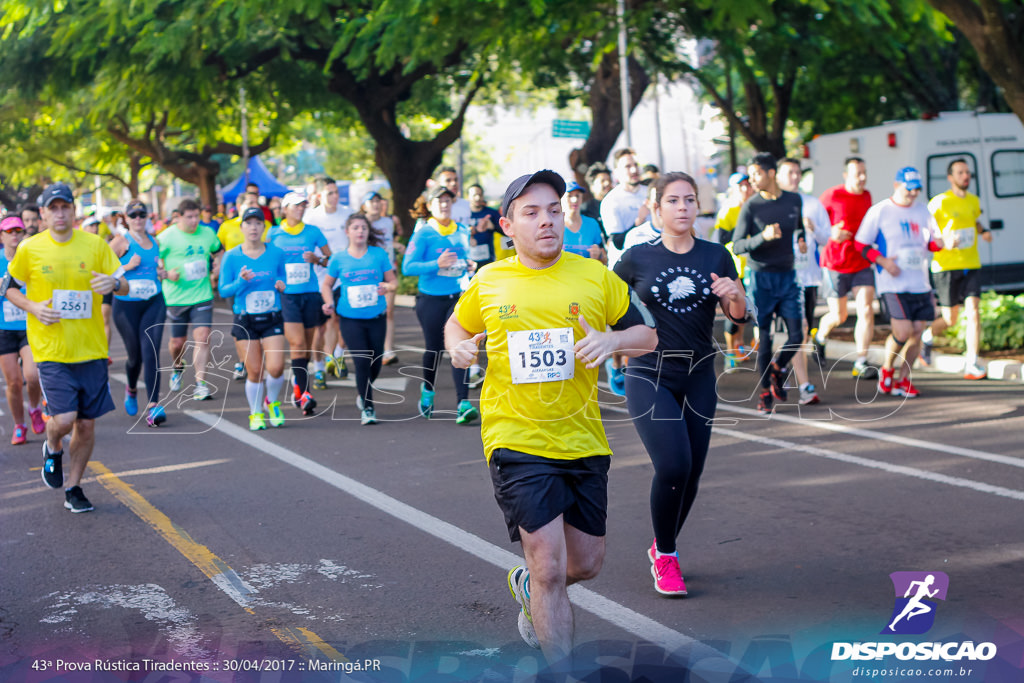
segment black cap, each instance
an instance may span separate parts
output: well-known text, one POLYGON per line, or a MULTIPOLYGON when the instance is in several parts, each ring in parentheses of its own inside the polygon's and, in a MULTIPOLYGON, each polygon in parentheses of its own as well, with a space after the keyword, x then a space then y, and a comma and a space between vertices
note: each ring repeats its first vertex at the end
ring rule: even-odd
POLYGON ((444 194, 447 194, 454 199, 455 197, 454 193, 444 185, 439 183, 430 190, 427 196, 428 202, 435 200, 444 194))
POLYGON ((258 219, 262 222, 265 222, 265 217, 261 207, 249 207, 242 215, 242 222, 252 219, 258 219))
POLYGON ((564 179, 556 172, 549 170, 542 170, 531 174, 523 175, 512 182, 505 191, 501 207, 501 214, 507 217, 510 204, 522 194, 528 186, 539 183, 547 184, 553 188, 559 197, 566 193, 566 185, 564 179))
POLYGON ((59 182, 50 185, 44 189, 38 200, 39 206, 48 207, 55 199, 60 199, 72 204, 74 203, 74 197, 71 188, 65 183, 59 182))
POLYGON ((148 213, 145 204, 141 201, 137 199, 131 199, 125 206, 124 213, 129 213, 136 209, 140 209, 144 212, 148 213))

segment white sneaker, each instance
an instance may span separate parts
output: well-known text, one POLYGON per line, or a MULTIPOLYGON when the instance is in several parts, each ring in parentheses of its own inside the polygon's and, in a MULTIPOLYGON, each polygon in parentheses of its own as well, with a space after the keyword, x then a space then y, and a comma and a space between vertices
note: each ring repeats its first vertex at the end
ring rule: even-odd
POLYGON ((377 420, 374 409, 371 407, 367 407, 362 410, 361 415, 361 425, 370 425, 377 424, 377 420))
POLYGON ((184 367, 180 368, 173 368, 170 376, 169 385, 170 391, 180 391, 182 387, 182 376, 184 371, 184 367))
POLYGON ((192 399, 199 401, 211 399, 212 393, 209 385, 204 381, 198 381, 194 389, 192 399))
POLYGON ((246 378, 247 374, 243 363, 239 362, 234 365, 233 372, 233 380, 241 380, 246 378))
POLYGON ((968 380, 981 380, 987 378, 987 371, 976 363, 975 363, 965 367, 964 378, 968 380))
POLYGON ((807 384, 800 387, 800 396, 798 400, 798 405, 810 405, 817 404, 820 400, 818 395, 816 392, 814 385, 807 384))
POLYGON ((470 369, 467 385, 473 389, 477 388, 484 380, 484 370, 477 365, 470 369))

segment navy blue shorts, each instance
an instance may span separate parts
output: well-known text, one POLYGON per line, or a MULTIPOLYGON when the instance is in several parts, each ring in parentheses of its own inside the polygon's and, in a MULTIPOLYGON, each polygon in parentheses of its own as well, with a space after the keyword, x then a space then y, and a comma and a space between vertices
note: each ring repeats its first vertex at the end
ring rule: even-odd
POLYGON ((757 311, 757 325, 763 328, 771 325, 772 316, 776 315, 785 320, 804 320, 804 305, 803 292, 794 271, 779 272, 751 271, 752 295, 757 311))
POLYGON ((305 329, 317 328, 329 319, 322 311, 323 301, 320 292, 307 292, 309 293, 289 294, 285 293, 281 294, 281 304, 284 323, 301 323, 305 329))
POLYGON ((113 410, 115 406, 110 393, 108 374, 108 360, 105 358, 70 364, 48 361, 38 363, 39 380, 49 413, 53 415, 68 413, 76 413, 78 419, 95 419, 113 410))
POLYGON ((213 302, 209 301, 187 306, 166 306, 168 320, 171 324, 171 338, 182 338, 187 336, 189 324, 195 327, 211 327, 213 320, 213 302))
POLYGON ((599 537, 606 536, 608 470, 611 456, 593 456, 572 460, 557 460, 497 447, 492 453, 489 464, 495 498, 503 513, 511 542, 520 541, 520 527, 530 533, 535 532, 561 515, 566 523, 587 534, 599 537))

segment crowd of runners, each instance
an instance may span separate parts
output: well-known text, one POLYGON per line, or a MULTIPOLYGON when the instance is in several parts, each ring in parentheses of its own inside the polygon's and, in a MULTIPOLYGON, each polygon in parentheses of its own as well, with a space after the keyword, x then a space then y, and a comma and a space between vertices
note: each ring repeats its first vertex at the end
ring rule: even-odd
POLYGON ((968 319, 966 379, 985 378, 978 359, 980 282, 977 239, 990 239, 963 160, 949 164, 950 190, 923 204, 920 173, 909 166, 896 173, 891 196, 875 203, 867 191, 864 159, 846 159, 842 182, 816 198, 800 191, 801 162, 760 153, 733 177, 709 240, 697 235, 698 184, 690 175, 641 168, 632 149, 616 151, 612 168, 596 163, 585 174, 586 187, 546 170, 522 176, 507 186, 499 211, 486 205, 483 188, 474 185, 463 200, 457 171, 443 167, 410 212, 416 226, 407 237, 377 191, 346 207, 332 178, 318 177, 309 188, 265 203, 256 185, 245 188, 233 218, 184 198, 166 223, 135 198, 109 217, 77 217, 74 192, 63 182, 47 186, 34 204, 2 219, 0 357, 14 429, 11 444, 26 443, 29 430, 42 437, 43 482, 65 492, 65 507, 76 514, 94 509, 80 486, 95 441, 96 419, 116 408, 108 381, 111 329, 117 329, 126 351, 123 410, 155 428, 171 420, 162 386, 203 402, 217 390, 209 380, 215 296, 231 300, 236 379, 244 381, 251 431, 284 427, 293 414, 311 417, 329 376, 354 374, 361 424, 377 424, 372 383, 395 358, 393 310, 399 275, 418 277, 415 311, 424 338, 417 413, 430 420, 438 402, 453 406, 459 426, 481 421, 481 436, 498 503, 513 542, 521 542, 526 564, 510 569, 507 585, 520 606, 519 632, 553 664, 565 660, 572 648, 572 616, 566 586, 597 576, 603 558, 610 451, 595 398, 602 367, 610 390, 622 396, 655 469, 649 497, 654 540, 646 550, 656 591, 673 597, 687 594, 675 543, 697 496, 717 400, 717 372, 757 359, 758 411, 768 414, 796 388, 801 406, 821 400, 809 377, 809 356, 824 364, 828 337, 848 316, 847 296, 853 294, 857 316, 854 376, 875 381, 880 393, 915 398, 911 369, 918 358, 928 364, 932 342, 964 311, 968 319), (868 364, 876 298, 891 321, 881 368, 868 364), (437 396, 437 373, 451 368, 454 400, 437 396), (713 333, 717 314, 725 320, 724 348, 713 333), (772 349, 777 320, 787 334, 780 350, 772 349), (827 302, 827 314, 816 320, 819 285, 827 302), (170 365, 160 362, 165 335, 170 365), (469 394, 483 383, 478 401, 469 394))

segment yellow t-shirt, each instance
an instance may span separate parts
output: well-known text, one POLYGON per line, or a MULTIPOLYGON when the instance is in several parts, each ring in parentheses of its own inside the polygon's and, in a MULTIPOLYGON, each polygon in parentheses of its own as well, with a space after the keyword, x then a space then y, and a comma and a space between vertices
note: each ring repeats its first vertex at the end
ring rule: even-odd
POLYGON ((942 233, 943 240, 950 243, 954 235, 958 236, 960 247, 953 249, 945 248, 933 254, 931 268, 932 272, 968 269, 979 269, 981 265, 977 247, 978 235, 978 221, 982 213, 979 198, 968 192, 964 198, 958 197, 950 190, 932 198, 927 205, 942 233))
MULTIPOLYGON (((237 216, 223 222, 218 229, 217 236, 224 248, 225 252, 229 251, 234 248, 241 245, 245 239, 241 229, 241 218, 237 216)), ((269 231, 272 226, 269 222, 265 221, 265 228, 262 239, 266 243, 269 231)))
POLYGON ((30 300, 38 302, 52 299, 51 308, 64 311, 61 321, 46 326, 30 313, 27 318, 27 335, 35 362, 51 361, 69 364, 107 358, 109 353, 101 311, 102 297, 91 290, 92 271, 112 276, 121 272, 121 264, 110 246, 99 236, 74 229, 71 239, 64 244, 53 240, 48 230, 22 242, 9 266, 10 275, 26 285, 26 295, 30 300), (67 317, 91 314, 83 318, 67 317))
POLYGON ((494 449, 502 447, 553 459, 568 460, 612 453, 605 434, 596 397, 598 369, 587 369, 571 352, 573 344, 585 336, 578 319, 581 315, 592 328, 600 330, 618 321, 629 308, 628 286, 598 261, 565 252, 555 264, 541 271, 522 266, 517 256, 493 263, 480 270, 456 305, 455 314, 460 326, 474 334, 487 330, 486 347, 488 370, 481 396, 482 438, 487 461, 494 449), (571 335, 554 348, 532 352, 525 349, 509 354, 509 332, 549 331, 556 340, 558 329, 571 328, 571 335), (566 361, 575 373, 571 379, 513 383, 513 367, 520 378, 532 366, 536 368, 550 351, 543 364, 557 370, 552 360, 564 369, 566 361))
POLYGON ((503 243, 506 236, 505 235, 500 228, 495 230, 493 238, 495 256, 495 260, 500 260, 516 255, 515 249, 505 249, 503 243))
MULTIPOLYGON (((734 231, 737 224, 740 211, 742 205, 737 204, 722 208, 717 214, 714 229, 716 232, 720 230, 731 232, 734 231)), ((724 245, 732 256, 737 270, 738 278, 742 279, 744 277, 746 264, 746 256, 739 256, 734 253, 732 246, 732 238, 724 245)), ((717 240, 717 235, 713 234, 712 238, 717 240)))

